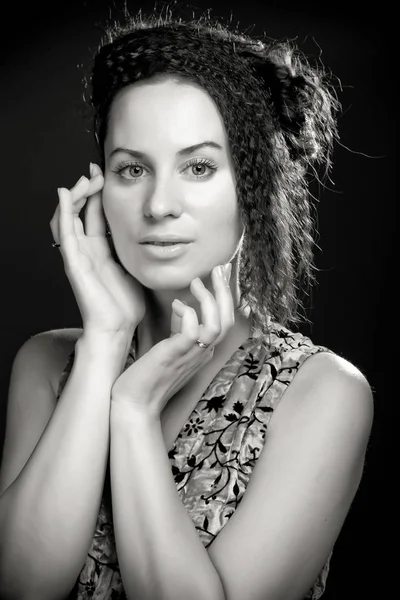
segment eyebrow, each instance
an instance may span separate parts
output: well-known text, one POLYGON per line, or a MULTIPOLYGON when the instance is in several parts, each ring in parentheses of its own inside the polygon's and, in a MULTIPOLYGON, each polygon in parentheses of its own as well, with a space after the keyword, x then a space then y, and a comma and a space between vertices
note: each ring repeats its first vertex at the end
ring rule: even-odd
MULTIPOLYGON (((219 144, 215 142, 211 141, 205 141, 200 143, 189 146, 180 150, 176 154, 177 156, 181 156, 190 154, 200 149, 205 147, 209 147, 214 148, 219 150, 223 150, 223 147, 219 144)), ((126 153, 134 157, 142 159, 147 159, 149 158, 145 153, 135 150, 123 147, 116 147, 110 154, 110 158, 116 154, 120 152, 126 153)))

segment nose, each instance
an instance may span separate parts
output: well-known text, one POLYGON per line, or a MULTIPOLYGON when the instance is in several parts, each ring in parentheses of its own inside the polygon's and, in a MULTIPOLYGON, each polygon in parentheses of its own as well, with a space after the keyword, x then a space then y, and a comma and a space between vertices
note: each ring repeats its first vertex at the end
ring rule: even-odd
POLYGON ((145 201, 144 208, 144 213, 146 217, 158 220, 170 216, 179 217, 182 213, 182 204, 177 187, 163 179, 156 183, 153 188, 149 193, 145 201))

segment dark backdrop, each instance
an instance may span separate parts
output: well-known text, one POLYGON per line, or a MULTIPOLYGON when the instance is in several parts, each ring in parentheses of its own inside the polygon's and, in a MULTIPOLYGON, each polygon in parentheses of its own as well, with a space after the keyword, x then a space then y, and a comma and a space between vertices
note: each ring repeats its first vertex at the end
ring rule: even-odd
MULTIPOLYGON (((356 600, 364 598, 390 598, 397 595, 394 561, 386 544, 394 534, 394 508, 391 471, 387 467, 389 446, 394 436, 394 361, 396 326, 389 321, 397 307, 392 289, 395 283, 394 237, 395 225, 394 149, 397 121, 395 60, 392 45, 395 15, 383 2, 370 5, 339 1, 331 3, 235 1, 228 9, 221 0, 197 1, 192 7, 213 8, 212 15, 227 18, 233 10, 233 22, 255 34, 295 38, 306 53, 317 57, 322 49, 323 64, 339 78, 343 87, 338 96, 344 108, 339 124, 342 145, 335 150, 333 184, 319 191, 318 220, 319 237, 316 255, 319 282, 308 302, 311 324, 300 327, 316 343, 326 345, 358 366, 364 372, 375 392, 375 419, 362 483, 336 545, 325 600, 356 600)), ((2 9, 0 120, 1 124, 1 304, 0 449, 3 442, 9 374, 15 353, 28 337, 43 330, 80 325, 79 313, 57 250, 52 249, 49 222, 57 204, 56 187, 71 187, 82 174, 88 174, 88 161, 97 159, 82 113, 82 76, 101 34, 100 22, 109 15, 109 2, 90 0, 60 1, 49 6, 39 2, 25 9, 16 3, 2 9)), ((153 3, 128 4, 132 9, 153 7, 153 3)), ((121 2, 111 12, 117 18, 121 2)))

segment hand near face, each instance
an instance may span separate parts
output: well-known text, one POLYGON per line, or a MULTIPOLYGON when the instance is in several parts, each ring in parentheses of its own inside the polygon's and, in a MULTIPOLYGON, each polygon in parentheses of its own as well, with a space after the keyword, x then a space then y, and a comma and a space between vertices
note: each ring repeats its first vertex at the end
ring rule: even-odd
POLYGON ((71 190, 59 188, 59 204, 50 223, 54 240, 59 243, 66 273, 72 287, 82 316, 84 333, 89 331, 97 333, 133 332, 145 313, 145 305, 142 285, 128 273, 113 259, 107 239, 105 221, 102 209, 102 189, 105 182, 100 167, 92 164, 92 176, 90 180, 83 176, 71 190), (86 203, 85 227, 78 215, 86 203))
POLYGON ((177 300, 173 300, 171 322, 173 330, 170 337, 159 342, 121 374, 112 388, 112 402, 126 402, 135 410, 144 411, 152 415, 159 416, 170 398, 186 384, 192 376, 212 358, 215 346, 225 337, 235 321, 233 300, 229 284, 231 265, 227 264, 228 278, 218 272, 218 267, 214 268, 211 275, 215 296, 204 286, 200 279, 193 280, 190 286, 191 293, 200 302, 201 320, 200 324, 195 310, 177 300), (207 348, 202 348, 196 344, 196 340, 211 345, 207 348))

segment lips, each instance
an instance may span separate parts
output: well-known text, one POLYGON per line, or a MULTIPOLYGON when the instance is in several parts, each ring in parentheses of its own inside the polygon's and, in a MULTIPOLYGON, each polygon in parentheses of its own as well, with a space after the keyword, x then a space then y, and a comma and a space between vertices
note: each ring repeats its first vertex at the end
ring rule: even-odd
POLYGON ((148 259, 155 260, 173 260, 185 254, 191 246, 191 242, 173 241, 175 242, 163 242, 156 240, 158 241, 142 243, 144 256, 148 259))
POLYGON ((159 246, 168 246, 170 245, 185 244, 189 242, 173 241, 149 241, 147 242, 142 242, 142 244, 149 244, 159 246))
POLYGON ((191 239, 185 237, 185 235, 181 236, 178 234, 165 233, 163 234, 157 234, 153 233, 145 236, 141 239, 139 241, 140 244, 155 244, 159 245, 164 244, 175 244, 188 243, 192 241, 191 239))

